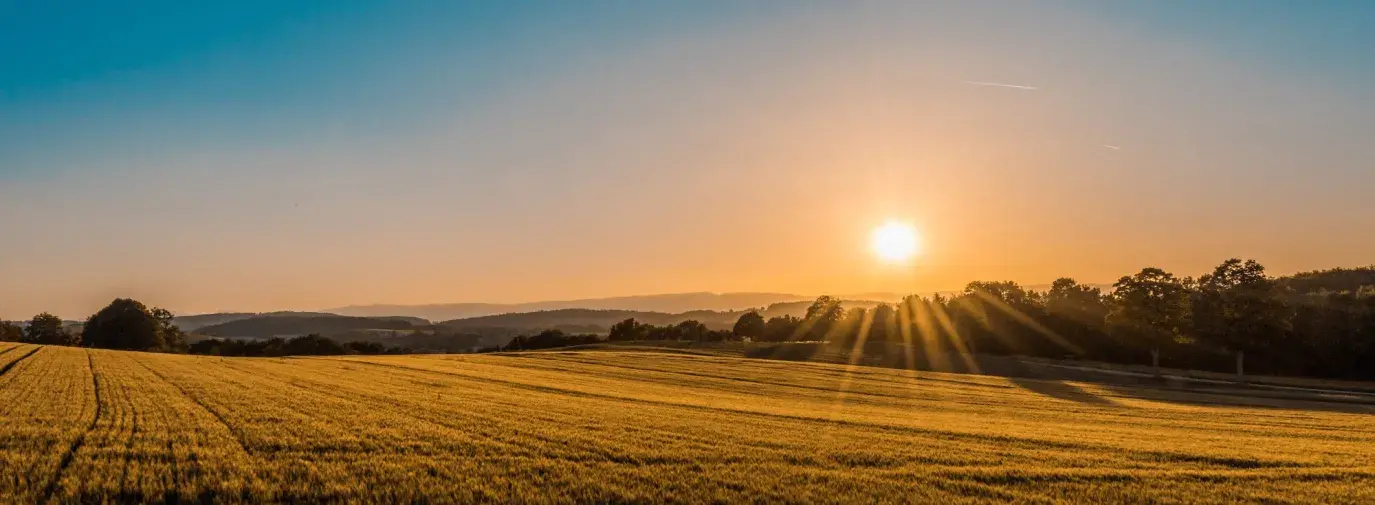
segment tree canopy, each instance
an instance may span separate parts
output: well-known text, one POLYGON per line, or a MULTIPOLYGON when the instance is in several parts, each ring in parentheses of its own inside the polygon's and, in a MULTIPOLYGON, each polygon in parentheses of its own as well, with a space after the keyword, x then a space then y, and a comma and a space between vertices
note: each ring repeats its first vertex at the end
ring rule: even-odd
POLYGON ((184 338, 180 330, 171 323, 173 314, 162 309, 150 309, 140 302, 130 299, 116 299, 107 306, 88 318, 84 327, 83 340, 84 344, 91 347, 130 350, 175 350, 184 346, 184 338))
POLYGON ((45 312, 34 316, 24 330, 24 337, 22 341, 26 343, 48 345, 80 345, 81 337, 66 330, 62 319, 54 315, 45 312))
POLYGON ((764 335, 766 328, 766 323, 764 318, 756 311, 750 311, 741 315, 734 325, 732 332, 737 338, 748 338, 754 340, 758 340, 764 335))
POLYGON ((24 330, 18 325, 8 321, 0 321, 0 342, 18 342, 24 340, 24 330))

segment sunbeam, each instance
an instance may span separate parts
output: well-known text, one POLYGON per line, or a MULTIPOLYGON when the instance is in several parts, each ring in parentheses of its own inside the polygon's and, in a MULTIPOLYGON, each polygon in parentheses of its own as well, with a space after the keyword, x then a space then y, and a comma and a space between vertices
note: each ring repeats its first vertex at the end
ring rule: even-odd
POLYGON ((1011 317, 1016 321, 1044 336, 1063 348, 1075 353, 1081 353, 1083 350, 1029 316, 1009 306, 1001 300, 981 290, 971 290, 974 295, 1000 311, 1011 317))

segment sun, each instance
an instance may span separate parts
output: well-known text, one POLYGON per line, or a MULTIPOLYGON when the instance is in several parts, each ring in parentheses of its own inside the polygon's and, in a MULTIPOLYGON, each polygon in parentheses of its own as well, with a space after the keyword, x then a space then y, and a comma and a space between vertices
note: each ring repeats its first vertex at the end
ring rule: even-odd
POLYGON ((890 221, 875 228, 871 236, 871 246, 874 253, 882 260, 892 263, 899 263, 908 261, 919 252, 920 245, 918 235, 914 227, 908 224, 896 221, 890 221))

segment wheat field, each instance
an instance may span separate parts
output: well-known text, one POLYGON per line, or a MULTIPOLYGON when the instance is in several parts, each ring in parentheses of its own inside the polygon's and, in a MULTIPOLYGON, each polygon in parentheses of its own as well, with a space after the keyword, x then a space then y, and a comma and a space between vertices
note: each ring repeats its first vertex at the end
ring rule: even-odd
POLYGON ((1367 408, 1179 391, 712 356, 632 351, 550 352, 496 355, 305 358, 221 358, 0 344, 0 500, 18 503, 107 502, 612 502, 1223 503, 1375 503, 1375 422, 1367 408))

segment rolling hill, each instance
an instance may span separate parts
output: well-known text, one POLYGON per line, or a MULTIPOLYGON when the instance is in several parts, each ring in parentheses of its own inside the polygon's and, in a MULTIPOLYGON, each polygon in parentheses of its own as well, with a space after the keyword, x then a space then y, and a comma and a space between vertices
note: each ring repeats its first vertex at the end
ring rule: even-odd
POLYGON ((1336 268, 1325 270, 1303 272, 1279 278, 1280 282, 1288 287, 1298 294, 1305 294, 1329 292, 1355 292, 1365 288, 1375 288, 1375 266, 1354 268, 1336 268))
POLYGON ((279 336, 295 336, 315 333, 326 336, 346 332, 373 330, 398 331, 419 329, 429 327, 429 322, 415 318, 403 317, 384 317, 374 318, 342 316, 329 314, 295 315, 273 315, 255 316, 197 328, 195 333, 215 337, 244 338, 267 338, 279 336))
POLYGON ((419 317, 434 321, 442 321, 523 312, 547 311, 569 309, 620 310, 644 312, 677 313, 702 310, 717 311, 732 311, 754 307, 764 307, 775 303, 810 300, 814 297, 787 294, 769 293, 702 293, 668 294, 506 304, 480 303, 465 303, 422 305, 378 305, 352 306, 329 309, 325 312, 364 317, 402 315, 419 317))
POLYGON ((256 313, 241 312, 201 314, 197 315, 179 316, 173 318, 173 324, 185 331, 195 331, 208 326, 213 326, 236 321, 254 318, 285 317, 309 317, 330 316, 335 315, 321 312, 311 312, 279 311, 278 312, 256 313))

